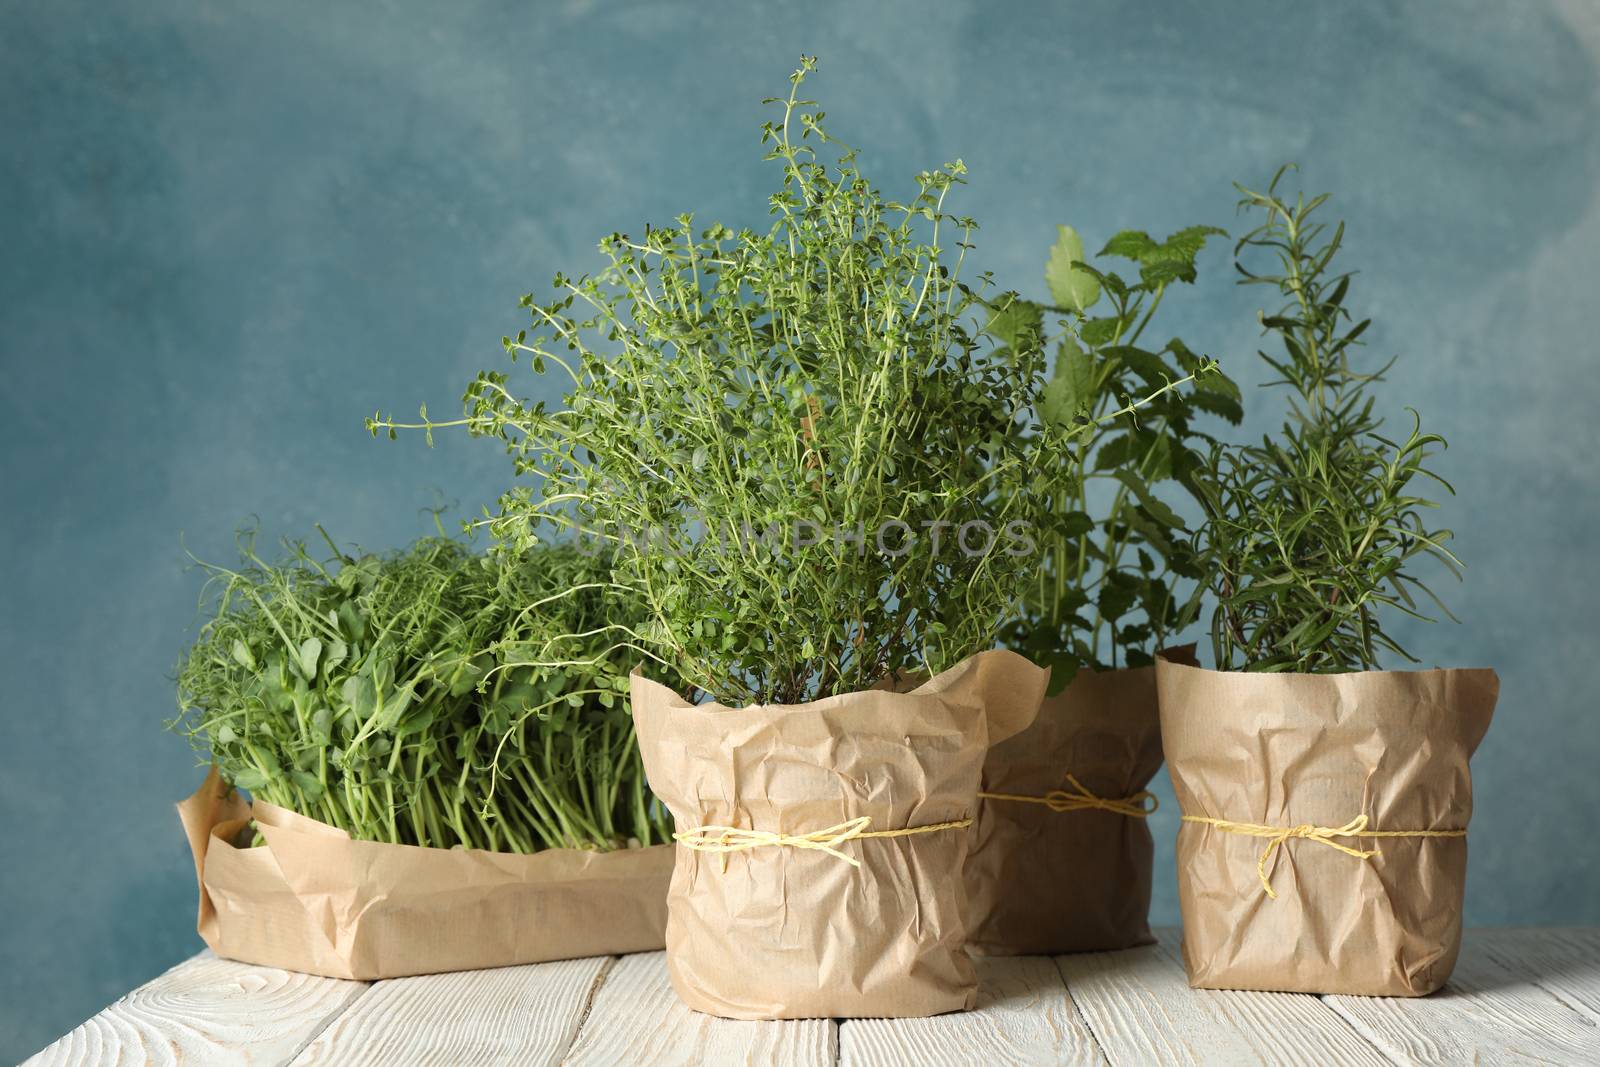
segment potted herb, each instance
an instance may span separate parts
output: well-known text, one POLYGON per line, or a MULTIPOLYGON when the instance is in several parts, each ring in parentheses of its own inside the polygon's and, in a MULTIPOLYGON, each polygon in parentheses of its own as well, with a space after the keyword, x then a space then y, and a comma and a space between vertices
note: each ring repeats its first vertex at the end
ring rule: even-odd
POLYGON ((200 877, 202 935, 220 955, 344 978, 374 978, 661 947, 670 851, 661 818, 646 789, 626 705, 627 665, 614 636, 630 622, 617 599, 600 594, 609 580, 604 559, 553 546, 517 557, 483 556, 440 536, 391 555, 349 555, 329 542, 324 560, 296 542, 284 562, 264 562, 246 538, 239 568, 207 565, 210 615, 178 673, 179 716, 172 723, 214 767, 204 787, 181 806, 200 877))
POLYGON ((1162 762, 1152 656, 1198 618, 1201 571, 1174 498, 1196 497, 1203 467, 1198 419, 1209 413, 1240 421, 1238 387, 1177 338, 1153 342, 1155 315, 1170 287, 1195 281, 1197 256, 1216 228, 1193 226, 1158 241, 1137 230, 1118 233, 1099 254, 1132 263, 1136 277, 1087 263, 1076 231, 1062 226, 1044 272, 1054 307, 1016 301, 990 325, 1014 344, 1026 336, 1054 342, 1054 372, 1039 400, 1040 415, 1050 426, 1081 428, 1062 467, 1080 476, 1062 479, 1051 498, 1041 566, 1001 640, 1053 669, 1051 689, 1031 727, 992 748, 985 762, 982 798, 966 869, 974 947, 991 954, 1046 954, 1119 949, 1147 943, 1154 842, 1145 819, 1155 804, 1145 787, 1162 762), (1198 373, 1194 390, 1164 393, 1135 413, 1119 414, 1128 398, 1198 373), (1051 339, 1042 328, 1049 316, 1060 322, 1051 339))
MULTIPOLYGON (((467 394, 466 426, 501 438, 535 483, 508 493, 492 526, 502 539, 525 544, 547 523, 615 547, 617 583, 648 606, 642 646, 694 689, 687 695, 636 677, 632 703, 650 784, 674 815, 680 847, 669 902, 668 967, 676 991, 693 1008, 728 1017, 918 1016, 973 1006, 976 977, 966 950, 961 870, 985 748, 1019 730, 1036 711, 1046 673, 1013 652, 993 650, 997 631, 1036 562, 1032 538, 1057 472, 1040 458, 1067 436, 1032 419, 1045 359, 1037 344, 1007 347, 981 328, 991 312, 986 279, 960 280, 976 224, 946 206, 965 170, 959 162, 921 173, 905 202, 886 200, 799 92, 815 61, 805 58, 761 137, 781 178, 767 232, 678 223, 600 242, 606 263, 594 276, 556 278, 549 302, 525 297, 533 325, 505 342, 509 352, 571 383, 560 411, 518 401, 501 372, 482 374, 467 394), (929 679, 906 693, 908 675, 929 679)), ((400 426, 375 418, 373 432, 400 426)))
POLYGON ((1280 197, 1281 170, 1263 193, 1242 189, 1242 205, 1263 218, 1236 248, 1244 283, 1275 289, 1285 303, 1261 321, 1283 351, 1262 354, 1291 395, 1291 415, 1277 435, 1253 445, 1215 450, 1205 479, 1206 517, 1199 538, 1215 603, 1210 630, 1218 671, 1160 662, 1158 680, 1163 743, 1183 816, 1178 852, 1185 960, 1194 986, 1378 995, 1423 995, 1444 984, 1458 952, 1471 799, 1468 761, 1487 729, 1499 686, 1493 670, 1380 671, 1385 655, 1411 659, 1387 627, 1394 614, 1427 619, 1426 605, 1440 606, 1414 568, 1429 560, 1455 573, 1448 532, 1432 525, 1429 487, 1449 489, 1427 466, 1444 441, 1423 431, 1415 412, 1405 436, 1383 436, 1372 391, 1387 368, 1364 370, 1354 360, 1368 320, 1355 321, 1347 308, 1352 276, 1332 267, 1344 234, 1315 217, 1325 198, 1280 197))

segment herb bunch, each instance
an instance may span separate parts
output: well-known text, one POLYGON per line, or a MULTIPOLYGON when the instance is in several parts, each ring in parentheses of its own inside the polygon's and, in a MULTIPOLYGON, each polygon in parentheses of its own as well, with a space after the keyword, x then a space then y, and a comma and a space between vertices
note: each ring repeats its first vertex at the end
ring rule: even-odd
POLYGON ((606 265, 591 277, 556 276, 550 301, 524 297, 534 324, 503 342, 511 358, 565 375, 570 385, 561 411, 516 399, 503 372, 482 373, 466 393, 466 417, 452 422, 368 420, 373 433, 456 425, 503 440, 521 473, 537 479, 506 494, 490 525, 511 545, 535 542, 545 524, 573 527, 615 546, 617 582, 644 603, 652 620, 642 649, 664 660, 688 684, 729 704, 794 703, 869 688, 893 676, 937 672, 989 646, 1035 566, 1031 542, 1060 466, 1040 464, 1040 455, 1069 436, 1038 424, 1033 410, 1046 364, 1039 344, 1008 347, 981 326, 991 313, 986 275, 970 286, 959 277, 977 224, 945 208, 966 169, 959 161, 919 174, 906 202, 888 201, 859 169, 855 153, 825 132, 823 113, 799 91, 816 62, 805 57, 761 136, 782 183, 768 204, 775 223, 764 233, 712 224, 697 231, 689 215, 637 239, 614 233, 599 244, 606 265))
POLYGON ((320 560, 298 541, 282 563, 264 562, 246 536, 238 568, 199 564, 208 574, 205 623, 177 673, 179 714, 173 723, 230 783, 273 803, 347 831, 356 839, 438 847, 460 846, 523 853, 554 847, 610 848, 665 839, 659 811, 646 790, 626 704, 627 663, 613 645, 630 623, 611 594, 605 561, 559 545, 519 557, 483 556, 446 537, 427 538, 393 555, 348 555, 323 534, 331 557, 320 560))
POLYGON ((1056 317, 1054 373, 1041 394, 1038 413, 1048 427, 1080 430, 1059 463, 1066 477, 1055 479, 1042 564, 1017 617, 1007 626, 1006 641, 1052 667, 1052 690, 1063 688, 1080 668, 1100 669, 1148 664, 1169 639, 1199 618, 1202 573, 1184 521, 1161 492, 1168 485, 1199 499, 1196 481, 1206 462, 1196 447, 1211 440, 1195 428, 1195 419, 1209 412, 1237 424, 1242 417, 1239 389, 1209 357, 1198 356, 1178 337, 1155 349, 1141 344, 1169 286, 1196 281, 1196 260, 1208 238, 1224 232, 1211 226, 1188 227, 1159 242, 1139 230, 1118 232, 1098 254, 1132 262, 1139 274, 1133 279, 1086 262, 1080 235, 1061 225, 1044 272, 1054 305, 1013 300, 989 324, 1015 347, 1031 337, 1048 346, 1045 318, 1056 317), (1162 389, 1149 403, 1129 411, 1131 396, 1162 389), (1193 376, 1195 388, 1183 392, 1163 388, 1193 376))
POLYGON ((1427 494, 1427 482, 1454 491, 1426 466, 1445 441, 1423 431, 1416 411, 1404 439, 1384 437, 1369 389, 1394 363, 1364 373, 1351 361, 1371 320, 1356 321, 1346 306, 1352 276, 1332 268, 1345 230, 1314 218, 1328 196, 1284 198, 1277 193, 1287 166, 1260 193, 1240 186, 1242 208, 1265 217, 1234 250, 1242 284, 1275 288, 1286 303, 1261 317, 1263 330, 1282 344, 1282 354, 1259 353, 1290 392, 1290 416, 1277 435, 1250 446, 1214 449, 1205 480, 1206 523, 1196 542, 1206 554, 1216 604, 1210 629, 1218 668, 1323 673, 1375 668, 1386 651, 1414 660, 1382 626, 1388 610, 1430 622, 1422 601, 1450 613, 1411 568, 1429 558, 1459 578, 1459 562, 1447 546, 1452 533, 1430 526, 1426 513, 1438 505, 1427 494))

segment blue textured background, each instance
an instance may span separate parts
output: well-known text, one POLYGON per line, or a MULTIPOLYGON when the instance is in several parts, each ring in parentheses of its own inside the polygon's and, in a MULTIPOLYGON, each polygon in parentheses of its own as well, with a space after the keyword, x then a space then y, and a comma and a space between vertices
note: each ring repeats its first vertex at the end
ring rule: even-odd
MULTIPOLYGON (((195 948, 193 874, 171 805, 199 780, 192 755, 160 727, 171 706, 170 672, 193 622, 197 584, 179 548, 225 560, 235 526, 253 514, 271 538, 324 523, 341 538, 392 547, 427 529, 424 507, 443 499, 473 511, 503 484, 503 459, 483 442, 374 444, 360 425, 373 408, 448 411, 473 371, 499 363, 498 337, 520 323, 515 298, 561 269, 590 266, 597 236, 690 209, 709 221, 759 222, 770 176, 757 161, 758 98, 780 91, 799 51, 816 52, 830 121, 892 192, 917 168, 960 155, 973 171, 958 206, 981 220, 979 259, 1006 283, 1042 296, 1040 268, 1055 222, 1074 222, 1092 243, 1127 225, 1163 232, 1198 220, 1233 225, 1231 179, 1261 180, 1284 159, 1299 160, 1310 185, 1336 191, 1375 355, 1403 352, 1390 397, 1412 403, 1454 444, 1441 466, 1462 492, 1447 514, 1471 573, 1449 599, 1464 621, 1414 635, 1426 662, 1498 667, 1505 683, 1498 719, 1478 760, 1469 918, 1474 922, 1600 922, 1600 848, 1583 823, 1600 805, 1594 766, 1600 735, 1588 675, 1596 639, 1594 523, 1600 512, 1593 335, 1600 222, 1600 10, 1586 0, 1339 5, 928 2, 795 5, 788 12, 735 3, 456 4, 145 3, 0 4, 0 398, 4 489, 0 539, 0 666, 3 670, 0 1056, 22 1056, 195 948)), ((1210 285, 1171 301, 1167 327, 1254 380, 1254 294, 1232 289, 1220 251, 1203 261, 1210 285)), ((1167 873, 1158 878, 1157 919, 1176 917, 1167 873)), ((1278 413, 1261 397, 1257 426, 1278 413)), ((1155 822, 1170 841, 1170 807, 1155 822)))

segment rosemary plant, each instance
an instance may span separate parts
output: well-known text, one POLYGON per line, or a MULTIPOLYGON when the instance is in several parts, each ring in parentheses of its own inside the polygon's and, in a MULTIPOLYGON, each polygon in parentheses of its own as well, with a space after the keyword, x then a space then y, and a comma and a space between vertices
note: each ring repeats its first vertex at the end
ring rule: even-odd
POLYGON ((1052 689, 1062 689, 1082 666, 1095 669, 1148 664, 1171 637, 1198 619, 1202 575, 1184 522, 1162 491, 1171 486, 1199 499, 1196 479, 1206 462, 1195 446, 1210 440, 1193 427, 1197 416, 1210 412, 1237 424, 1241 417, 1239 389, 1210 359, 1196 355, 1177 337, 1156 348, 1141 345, 1169 286, 1195 282, 1197 256, 1216 227, 1189 227, 1158 242, 1139 230, 1119 232, 1098 254, 1132 261, 1139 273, 1133 280, 1085 262, 1081 240, 1073 228, 1061 226, 1044 272, 1054 305, 1014 301, 990 325, 1014 344, 1027 335, 1043 338, 1045 317, 1057 316, 1054 373, 1040 397, 1040 413, 1047 426, 1082 428, 1059 463, 1070 476, 1055 479, 1042 564, 1018 615, 1007 627, 1006 641, 1053 668, 1052 689), (1186 377, 1197 376, 1193 390, 1167 390, 1133 412, 1129 398, 1186 377))
POLYGON ((483 556, 443 537, 425 539, 399 554, 350 556, 326 540, 331 558, 322 561, 297 542, 281 564, 263 561, 245 537, 238 569, 206 564, 209 618, 178 671, 178 716, 172 723, 230 782, 255 796, 347 831, 357 839, 439 847, 462 846, 524 853, 550 847, 614 848, 632 839, 645 844, 665 839, 660 813, 647 792, 626 706, 626 665, 612 649, 612 631, 629 623, 603 589, 609 582, 604 562, 567 547, 546 547, 520 558, 483 556))
MULTIPOLYGON (((503 440, 523 473, 539 479, 505 494, 491 527, 504 542, 530 544, 544 525, 572 526, 615 547, 617 583, 646 604, 651 620, 643 646, 689 684, 727 703, 792 703, 863 689, 905 672, 936 672, 991 645, 1037 562, 1032 539, 1061 466, 1039 457, 1071 435, 1038 424, 1032 406, 1044 376, 1044 353, 1036 342, 1008 348, 981 327, 990 310, 987 276, 965 285, 960 276, 976 225, 945 206, 966 170, 959 161, 921 173, 904 203, 885 199, 799 91, 816 63, 807 56, 760 134, 782 183, 768 204, 775 221, 766 233, 714 225, 697 230, 688 215, 636 239, 616 233, 599 243, 606 265, 591 277, 556 276, 550 301, 524 297, 533 327, 503 340, 512 359, 527 358, 537 373, 554 366, 570 383, 563 411, 517 400, 503 371, 482 373, 468 391, 463 420, 408 424, 427 431, 453 423, 503 440)), ((368 428, 392 434, 403 425, 378 415, 368 428)))
POLYGON ((1290 392, 1290 417, 1276 436, 1251 446, 1214 449, 1205 480, 1207 519, 1197 543, 1204 549, 1216 604, 1210 629, 1218 668, 1323 673, 1376 668, 1385 651, 1413 659, 1383 627, 1383 612, 1391 611, 1430 621, 1418 601, 1449 611, 1410 569, 1429 557, 1459 578, 1459 562, 1447 546, 1451 533, 1430 527, 1425 513, 1438 505, 1425 494, 1428 481, 1452 493, 1451 487, 1426 467, 1444 439, 1421 430, 1420 417, 1411 408, 1412 426, 1402 440, 1383 436, 1369 386, 1381 381, 1390 364, 1365 373, 1351 360, 1371 320, 1355 321, 1346 305, 1352 275, 1332 269, 1344 232, 1342 222, 1331 229, 1314 217, 1327 196, 1282 198, 1277 191, 1288 168, 1282 168, 1262 193, 1240 187, 1242 210, 1257 211, 1264 221, 1240 240, 1235 251, 1242 283, 1275 289, 1286 303, 1261 319, 1264 330, 1282 345, 1282 354, 1259 353, 1290 392))

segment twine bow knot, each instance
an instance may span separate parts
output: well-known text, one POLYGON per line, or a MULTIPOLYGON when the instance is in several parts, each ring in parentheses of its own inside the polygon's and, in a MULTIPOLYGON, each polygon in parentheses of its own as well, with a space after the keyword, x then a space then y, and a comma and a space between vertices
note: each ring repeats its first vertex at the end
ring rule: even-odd
POLYGON ((838 846, 861 836, 870 824, 870 818, 863 816, 826 828, 798 835, 726 826, 708 825, 673 834, 674 839, 691 850, 724 855, 765 846, 789 847, 824 852, 859 867, 858 859, 838 850, 838 846))
POLYGON ((972 823, 971 818, 894 830, 871 831, 869 817, 863 816, 801 835, 718 825, 705 825, 673 833, 673 840, 694 851, 718 854, 725 872, 727 854, 762 847, 784 847, 823 852, 858 868, 862 865, 858 859, 839 850, 839 846, 858 839, 900 837, 943 830, 965 828, 972 823))
POLYGON ((1257 864, 1258 876, 1268 898, 1276 899, 1276 894, 1271 886, 1267 867, 1276 852, 1292 839, 1313 841, 1353 857, 1365 860, 1379 854, 1377 850, 1363 850, 1340 843, 1335 837, 1357 837, 1366 829, 1369 819, 1362 813, 1339 828, 1304 824, 1284 829, 1272 835, 1257 864))
POLYGON ((1276 894, 1271 885, 1268 867, 1277 852, 1291 840, 1305 840, 1317 843, 1358 859, 1366 860, 1380 854, 1378 849, 1365 850, 1341 843, 1334 838, 1413 838, 1466 836, 1466 830, 1370 830, 1368 815, 1360 814, 1342 826, 1334 827, 1305 824, 1287 827, 1238 822, 1201 816, 1183 815, 1182 821, 1208 825, 1225 832, 1268 839, 1268 843, 1258 859, 1257 872, 1263 889, 1269 898, 1276 899, 1276 894))
POLYGON ((1065 780, 1072 790, 1056 789, 1039 796, 1003 793, 979 792, 979 798, 1041 804, 1058 813, 1086 810, 1097 810, 1134 818, 1146 818, 1159 808, 1159 799, 1147 791, 1141 791, 1120 799, 1099 797, 1082 785, 1074 775, 1067 774, 1065 780))

